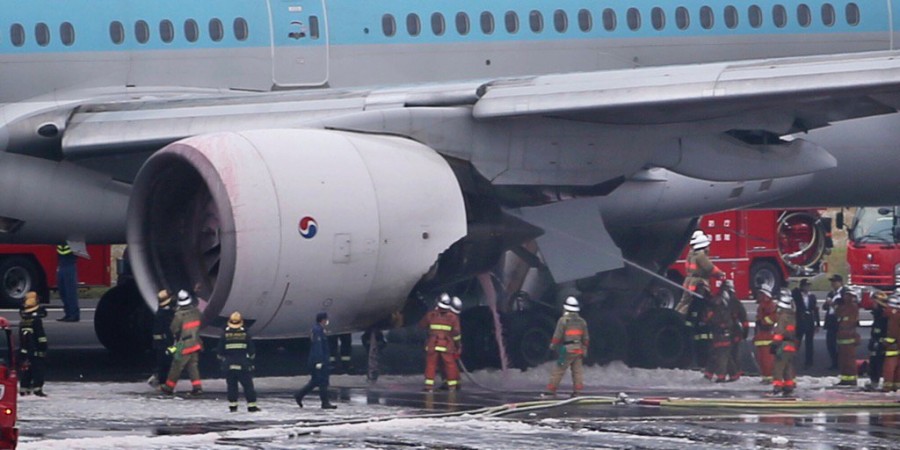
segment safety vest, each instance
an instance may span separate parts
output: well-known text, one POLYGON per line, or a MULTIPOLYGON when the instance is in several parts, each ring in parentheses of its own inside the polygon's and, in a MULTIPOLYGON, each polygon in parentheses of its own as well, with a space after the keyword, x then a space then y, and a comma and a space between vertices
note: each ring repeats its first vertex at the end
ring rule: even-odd
POLYGON ((774 344, 778 345, 784 352, 796 352, 796 316, 793 310, 779 309, 776 318, 776 323, 772 340, 774 344))
POLYGON ((859 317, 859 307, 854 301, 841 301, 836 310, 836 315, 838 324, 837 337, 837 345, 856 345, 859 341, 859 336, 856 331, 859 317))
POLYGON ((457 315, 450 311, 441 309, 428 312, 420 324, 422 326, 428 330, 428 338, 426 344, 426 351, 457 353, 461 337, 459 319, 457 315))
POLYGON ((884 314, 887 320, 886 335, 881 340, 884 345, 886 357, 900 356, 900 309, 890 307, 885 309, 884 314))
POLYGON ((551 340, 551 345, 565 345, 566 353, 577 355, 583 355, 589 344, 589 334, 586 321, 575 312, 567 312, 558 320, 554 334, 551 340))

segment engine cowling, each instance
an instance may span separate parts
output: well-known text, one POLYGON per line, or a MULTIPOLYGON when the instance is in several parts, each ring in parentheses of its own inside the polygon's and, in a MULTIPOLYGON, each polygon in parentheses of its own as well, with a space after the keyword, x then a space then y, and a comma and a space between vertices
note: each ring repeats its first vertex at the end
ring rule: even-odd
POLYGON ((217 324, 236 309, 253 324, 254 335, 262 337, 292 337, 307 334, 318 311, 328 311, 334 332, 359 330, 401 308, 414 284, 427 272, 444 250, 466 234, 466 214, 460 186, 446 161, 432 149, 404 138, 321 130, 262 130, 197 136, 171 144, 149 158, 137 176, 129 206, 128 239, 131 263, 144 299, 153 299, 160 288, 194 290, 200 298, 205 324, 217 324))

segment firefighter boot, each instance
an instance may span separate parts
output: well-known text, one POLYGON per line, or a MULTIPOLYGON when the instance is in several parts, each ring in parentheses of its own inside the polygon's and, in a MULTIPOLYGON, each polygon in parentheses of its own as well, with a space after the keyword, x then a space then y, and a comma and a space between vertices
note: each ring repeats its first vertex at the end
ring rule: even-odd
POLYGON ((42 387, 37 387, 39 388, 35 388, 33 392, 34 395, 40 397, 47 397, 47 394, 43 392, 42 387))

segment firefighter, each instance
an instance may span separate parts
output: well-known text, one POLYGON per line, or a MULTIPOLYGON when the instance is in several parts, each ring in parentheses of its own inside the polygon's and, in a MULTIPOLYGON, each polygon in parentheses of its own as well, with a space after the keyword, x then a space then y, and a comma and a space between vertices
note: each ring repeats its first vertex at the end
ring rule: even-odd
POLYGON ((697 366, 704 370, 704 376, 708 379, 712 379, 712 373, 706 370, 709 358, 712 336, 708 323, 710 308, 710 298, 709 285, 707 279, 701 279, 695 284, 694 294, 701 296, 694 298, 689 307, 685 324, 690 329, 693 336, 693 352, 697 366))
POLYGON ((712 278, 724 279, 726 274, 710 262, 708 255, 708 248, 711 242, 708 236, 701 230, 695 230, 690 240, 691 250, 685 262, 685 271, 686 277, 683 285, 685 290, 679 303, 676 307, 676 311, 683 315, 686 315, 692 301, 696 296, 692 295, 700 281, 712 278))
POLYGON ((729 353, 729 359, 727 371, 728 376, 727 381, 736 381, 740 379, 743 374, 740 361, 740 351, 742 343, 748 338, 749 332, 749 324, 746 310, 736 294, 732 280, 726 280, 724 286, 723 291, 726 295, 728 305, 732 318, 732 343, 729 353))
POLYGON ((171 296, 168 290, 164 289, 158 292, 158 308, 154 316, 153 331, 153 347, 155 355, 156 371, 150 378, 149 383, 155 388, 159 386, 162 380, 166 379, 172 364, 172 355, 168 354, 167 350, 173 343, 173 335, 170 328, 174 315, 174 311, 171 306, 171 296))
POLYGON ((797 350, 797 342, 796 315, 793 305, 793 296, 788 289, 782 288, 780 292, 777 303, 776 322, 769 351, 775 355, 775 360, 773 374, 773 395, 782 395, 787 396, 791 395, 795 388, 795 371, 793 360, 797 350))
POLYGON ((840 299, 835 312, 838 327, 837 332, 838 360, 839 364, 840 380, 836 385, 845 386, 857 386, 857 369, 855 357, 856 348, 860 341, 860 337, 856 330, 859 316, 859 292, 855 289, 845 285, 841 292, 840 299))
POLYGON ((567 369, 571 366, 573 386, 572 398, 580 395, 584 387, 583 378, 583 360, 587 355, 589 344, 589 335, 587 323, 579 314, 580 308, 578 300, 572 296, 568 296, 564 304, 564 313, 558 321, 554 334, 551 340, 550 347, 558 352, 559 356, 557 363, 554 367, 547 387, 546 396, 555 396, 559 384, 567 369))
POLYGON ((439 361, 443 364, 444 372, 444 378, 447 382, 448 389, 453 390, 457 388, 459 380, 459 372, 456 360, 458 336, 460 336, 460 330, 459 317, 451 311, 452 301, 448 294, 442 293, 434 310, 428 312, 419 323, 419 327, 428 330, 428 335, 426 343, 425 392, 434 391, 435 378, 439 361))
POLYGON ((900 289, 888 298, 888 307, 884 311, 887 321, 886 334, 882 339, 885 358, 883 366, 883 378, 884 380, 882 390, 885 392, 890 392, 897 391, 900 386, 900 289))
POLYGON ((23 305, 20 311, 21 319, 19 323, 20 395, 27 395, 32 394, 42 397, 47 397, 43 390, 46 364, 45 360, 48 347, 48 342, 43 325, 42 318, 47 316, 45 309, 39 306, 38 295, 31 290, 26 295, 23 305))
POLYGON ((352 365, 352 335, 348 333, 339 335, 329 336, 329 347, 331 352, 329 357, 329 361, 335 374, 353 374, 354 372, 352 365))
POLYGON ((869 382, 865 387, 866 390, 874 391, 878 389, 883 371, 883 366, 885 357, 884 340, 887 330, 887 319, 885 302, 887 301, 887 294, 879 291, 873 294, 872 298, 874 302, 872 309, 873 322, 870 331, 870 340, 868 346, 869 353, 868 368, 869 382))
POLYGON ((318 388, 322 409, 337 409, 336 405, 330 403, 328 392, 330 369, 328 362, 330 353, 327 335, 327 327, 329 323, 327 312, 321 312, 316 315, 316 322, 311 331, 311 345, 308 360, 308 366, 311 376, 310 380, 301 390, 294 394, 295 401, 299 407, 303 408, 302 399, 314 389, 318 388))
POLYGON ((769 348, 772 343, 774 326, 777 320, 776 313, 776 306, 773 301, 771 287, 764 284, 757 289, 756 298, 758 303, 756 316, 755 329, 753 341, 755 349, 755 357, 759 367, 761 378, 761 383, 765 384, 769 384, 773 381, 774 357, 769 348))
POLYGON ((243 388, 248 412, 260 412, 256 402, 257 396, 254 387, 252 374, 254 369, 255 347, 252 338, 245 328, 241 313, 236 311, 231 314, 218 343, 217 354, 223 369, 226 373, 227 396, 230 412, 236 412, 238 407, 238 382, 243 388))
POLYGON ((829 369, 838 369, 838 358, 837 335, 838 325, 837 318, 835 313, 837 304, 839 301, 843 287, 843 280, 842 276, 838 274, 833 274, 829 279, 832 289, 826 296, 821 308, 825 314, 823 326, 826 332, 826 345, 831 361, 829 369))
POLYGON ((163 392, 169 394, 173 393, 179 378, 183 370, 187 369, 192 385, 191 395, 199 395, 203 392, 198 365, 199 359, 199 354, 202 350, 202 342, 199 335, 201 324, 201 314, 198 308, 194 305, 192 296, 183 289, 178 292, 178 308, 174 314, 170 329, 173 335, 174 344, 166 350, 173 356, 173 361, 165 383, 160 387, 163 392))
POLYGON ((727 374, 732 345, 737 345, 733 342, 734 320, 727 300, 728 294, 725 289, 721 289, 718 295, 711 297, 706 320, 711 336, 711 354, 706 369, 705 377, 718 383, 728 381, 727 374))
MULTIPOLYGON (((459 318, 463 308, 462 300, 458 296, 453 296, 451 299, 450 311, 454 313, 459 318)), ((460 333, 454 336, 456 351, 453 356, 457 361, 461 358, 462 350, 461 320, 460 323, 460 333)), ((446 380, 441 386, 441 390, 447 390, 449 386, 446 380)), ((461 381, 459 379, 455 390, 461 390, 461 381)))

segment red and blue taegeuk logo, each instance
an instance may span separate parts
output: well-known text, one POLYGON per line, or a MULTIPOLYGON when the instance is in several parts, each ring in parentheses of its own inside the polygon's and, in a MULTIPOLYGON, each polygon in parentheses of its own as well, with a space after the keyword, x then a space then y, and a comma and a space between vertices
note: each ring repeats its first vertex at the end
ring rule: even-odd
POLYGON ((318 225, 315 219, 309 216, 304 216, 300 221, 298 227, 299 232, 301 236, 307 239, 313 238, 317 233, 318 225))

